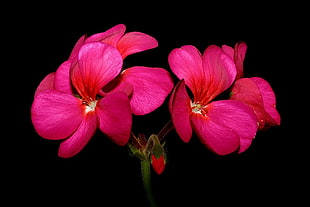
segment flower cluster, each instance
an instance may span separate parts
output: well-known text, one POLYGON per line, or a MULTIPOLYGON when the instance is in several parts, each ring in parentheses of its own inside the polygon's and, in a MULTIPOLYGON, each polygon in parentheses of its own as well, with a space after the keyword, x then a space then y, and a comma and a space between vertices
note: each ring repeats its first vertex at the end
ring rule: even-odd
POLYGON ((245 42, 237 42, 233 48, 229 46, 225 45, 221 47, 214 45, 208 46, 202 54, 193 45, 186 45, 171 51, 168 58, 171 69, 180 80, 175 87, 170 98, 169 107, 174 126, 181 139, 185 142, 191 140, 193 130, 206 147, 217 154, 224 155, 234 152, 242 153, 249 148, 257 131, 273 125, 280 125, 280 116, 276 108, 275 94, 267 81, 259 77, 244 78, 243 63, 246 54, 247 46, 245 42), (219 95, 227 91, 230 92, 227 99, 216 99, 219 95), (191 95, 188 94, 186 86, 190 90, 191 95))
POLYGON ((69 56, 55 71, 47 74, 36 89, 31 109, 32 122, 37 133, 44 138, 54 140, 62 140, 59 147, 58 155, 66 159, 79 153, 87 144, 98 129, 115 143, 121 146, 128 145, 134 155, 140 159, 151 163, 155 171, 159 174, 163 172, 166 162, 163 137, 168 133, 164 130, 157 135, 153 134, 148 138, 143 135, 135 136, 131 131, 133 123, 132 115, 146 115, 161 106, 168 97, 172 127, 184 142, 189 142, 194 132, 208 149, 219 155, 226 155, 234 152, 241 153, 248 149, 256 135, 257 131, 280 124, 280 116, 276 108, 276 102, 275 95, 269 83, 261 77, 244 77, 243 64, 247 49, 246 42, 237 42, 234 47, 226 45, 219 46, 209 45, 202 54, 194 45, 186 45, 174 49, 169 53, 168 62, 171 70, 179 80, 176 84, 167 69, 159 67, 135 66, 128 68, 123 68, 123 62, 126 57, 132 54, 155 48, 159 45, 155 38, 142 32, 127 32, 124 24, 119 24, 106 31, 89 36, 85 35, 78 39, 69 56), (223 94, 227 94, 226 98, 221 98, 223 94))
POLYGON ((58 155, 64 158, 72 157, 81 151, 90 140, 98 128, 113 141, 119 145, 126 145, 131 135, 132 115, 144 115, 153 111, 162 104, 174 86, 173 81, 168 71, 162 68, 135 66, 125 69, 123 67, 123 60, 129 55, 159 46, 157 40, 146 34, 139 32, 133 32, 125 33, 125 25, 119 24, 104 32, 89 36, 83 35, 76 43, 68 59, 61 64, 56 71, 49 74, 41 81, 35 92, 34 99, 31 109, 32 122, 37 133, 44 138, 55 140, 63 140, 60 145, 58 155))

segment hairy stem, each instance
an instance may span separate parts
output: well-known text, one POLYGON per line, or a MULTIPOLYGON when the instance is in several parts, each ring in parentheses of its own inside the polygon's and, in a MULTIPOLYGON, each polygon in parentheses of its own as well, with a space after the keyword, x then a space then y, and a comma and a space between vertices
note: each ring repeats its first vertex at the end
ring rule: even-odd
POLYGON ((160 141, 162 141, 165 136, 172 130, 174 129, 174 127, 171 120, 170 119, 160 131, 157 135, 160 141))
POLYGON ((146 160, 141 160, 141 167, 142 177, 144 188, 146 192, 147 197, 151 205, 151 207, 157 207, 155 200, 153 196, 151 182, 151 175, 150 166, 150 162, 146 160))

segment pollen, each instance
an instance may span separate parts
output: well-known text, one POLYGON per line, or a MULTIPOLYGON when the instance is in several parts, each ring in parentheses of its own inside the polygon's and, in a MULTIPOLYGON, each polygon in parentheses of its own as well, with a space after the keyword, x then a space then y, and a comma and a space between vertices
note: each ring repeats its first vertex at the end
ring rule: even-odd
POLYGON ((205 106, 200 103, 198 103, 190 102, 191 106, 191 109, 193 113, 202 114, 200 115, 206 116, 207 112, 207 106, 205 106))
POLYGON ((93 101, 88 101, 90 102, 83 101, 83 103, 85 106, 85 113, 87 113, 91 111, 95 111, 96 106, 97 102, 97 100, 93 101))

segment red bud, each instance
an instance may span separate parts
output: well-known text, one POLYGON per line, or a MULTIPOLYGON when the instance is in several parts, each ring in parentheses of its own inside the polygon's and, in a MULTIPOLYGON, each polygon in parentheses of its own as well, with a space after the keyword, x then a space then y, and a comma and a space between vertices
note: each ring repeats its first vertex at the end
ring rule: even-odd
POLYGON ((159 176, 164 170, 165 166, 165 162, 164 155, 163 155, 158 158, 157 159, 153 153, 151 156, 151 162, 154 170, 159 176))

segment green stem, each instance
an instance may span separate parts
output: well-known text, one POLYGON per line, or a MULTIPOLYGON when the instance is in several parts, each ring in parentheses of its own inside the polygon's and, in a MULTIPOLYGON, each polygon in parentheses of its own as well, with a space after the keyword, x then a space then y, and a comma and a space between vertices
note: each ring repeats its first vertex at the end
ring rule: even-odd
POLYGON ((146 192, 147 197, 151 205, 151 207, 157 207, 155 200, 153 196, 151 185, 151 175, 150 166, 150 162, 145 160, 141 160, 141 167, 142 177, 144 188, 146 192))

